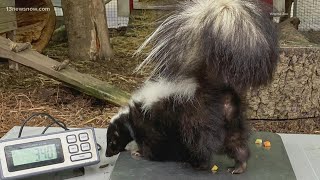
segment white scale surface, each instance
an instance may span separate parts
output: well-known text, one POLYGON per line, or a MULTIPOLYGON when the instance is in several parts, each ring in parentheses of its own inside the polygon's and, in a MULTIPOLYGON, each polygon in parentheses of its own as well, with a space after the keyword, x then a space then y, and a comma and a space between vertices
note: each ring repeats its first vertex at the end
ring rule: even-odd
MULTIPOLYGON (((279 134, 282 139, 287 152, 294 171, 297 178, 297 180, 320 180, 320 135, 289 134, 279 134)), ((97 142, 102 146, 102 150, 100 152, 100 158, 101 162, 99 164, 87 167, 85 167, 85 174, 84 176, 68 179, 71 180, 106 180, 110 179, 110 175, 113 169, 116 160, 118 156, 115 156, 111 158, 105 158, 106 137, 106 133, 107 129, 103 129, 97 128, 95 131, 97 142), (111 164, 105 168, 99 168, 99 166, 109 163, 107 164, 111 164)), ((41 133, 44 127, 25 127, 22 136, 31 135, 36 135, 41 133)), ((20 127, 16 126, 7 133, 2 139, 16 138, 20 127)), ((61 128, 50 128, 47 132, 52 132, 61 131, 61 128)))

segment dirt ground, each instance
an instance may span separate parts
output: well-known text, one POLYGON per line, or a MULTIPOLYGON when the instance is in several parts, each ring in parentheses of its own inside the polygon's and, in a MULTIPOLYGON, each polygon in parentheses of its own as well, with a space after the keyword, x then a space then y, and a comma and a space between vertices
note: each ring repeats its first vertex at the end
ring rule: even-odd
MULTIPOLYGON (((105 102, 86 95, 70 88, 67 85, 52 79, 29 68, 20 66, 20 71, 13 71, 8 69, 8 63, 0 61, 0 137, 2 136, 14 126, 20 125, 24 120, 36 112, 46 112, 58 119, 65 122, 69 127, 107 127, 110 118, 117 112, 118 108, 105 102)), ((131 92, 141 85, 141 84, 148 75, 148 71, 143 72, 136 74, 133 73, 134 68, 142 61, 143 57, 132 57, 133 53, 163 18, 167 16, 167 13, 156 11, 134 11, 130 21, 129 27, 110 31, 111 37, 111 41, 115 53, 115 57, 108 61, 99 61, 95 62, 89 61, 72 61, 71 66, 81 72, 86 73, 105 81, 126 91, 131 92)), ((278 132, 301 133, 320 133, 319 119, 301 120, 276 122, 256 121, 249 122, 255 130, 278 132)), ((52 41, 43 53, 54 59, 61 61, 67 58, 68 46, 66 42, 54 43, 52 41)), ((37 118, 36 120, 30 122, 29 126, 44 126, 48 123, 46 119, 37 118)))

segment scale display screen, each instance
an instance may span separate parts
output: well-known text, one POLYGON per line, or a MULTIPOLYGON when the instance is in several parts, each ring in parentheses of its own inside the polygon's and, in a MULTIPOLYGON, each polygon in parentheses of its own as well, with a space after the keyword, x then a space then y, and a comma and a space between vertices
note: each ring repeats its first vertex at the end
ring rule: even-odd
POLYGON ((13 165, 16 166, 27 164, 44 161, 52 160, 57 159, 57 150, 55 144, 50 144, 48 145, 38 146, 34 147, 16 150, 14 150, 12 151, 12 155, 13 165))
POLYGON ((64 162, 64 158, 62 150, 61 142, 59 138, 55 139, 51 139, 42 141, 36 141, 36 142, 20 144, 8 146, 5 147, 5 153, 9 172, 13 172, 15 171, 33 168, 43 166, 60 163, 64 162))

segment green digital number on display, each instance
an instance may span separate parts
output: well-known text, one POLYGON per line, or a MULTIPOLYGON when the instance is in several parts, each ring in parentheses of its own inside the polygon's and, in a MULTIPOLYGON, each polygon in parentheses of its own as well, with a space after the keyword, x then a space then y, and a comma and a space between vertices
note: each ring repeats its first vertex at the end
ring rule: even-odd
POLYGON ((13 165, 16 166, 33 163, 57 159, 57 152, 55 144, 51 144, 47 145, 39 146, 34 147, 16 150, 13 150, 12 153, 13 165))

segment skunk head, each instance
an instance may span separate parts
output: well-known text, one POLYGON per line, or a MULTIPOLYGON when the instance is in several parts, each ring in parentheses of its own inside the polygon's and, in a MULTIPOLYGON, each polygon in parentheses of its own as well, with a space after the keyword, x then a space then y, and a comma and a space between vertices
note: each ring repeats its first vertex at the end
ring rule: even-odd
POLYGON ((126 146, 129 142, 133 140, 132 133, 133 132, 131 126, 129 122, 129 108, 127 107, 128 108, 123 108, 117 115, 113 117, 107 131, 107 140, 106 157, 110 157, 117 154, 122 151, 124 151, 126 146))

